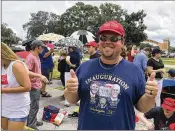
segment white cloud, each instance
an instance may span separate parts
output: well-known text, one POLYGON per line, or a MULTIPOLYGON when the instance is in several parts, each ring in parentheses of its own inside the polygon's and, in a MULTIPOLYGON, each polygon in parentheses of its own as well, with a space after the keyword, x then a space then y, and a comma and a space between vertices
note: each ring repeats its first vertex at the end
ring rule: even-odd
MULTIPOLYGON (((171 45, 175 46, 175 23, 174 25, 175 17, 175 2, 173 1, 107 1, 113 3, 118 4, 124 9, 126 9, 129 13, 136 12, 143 9, 147 15, 144 22, 147 26, 147 30, 145 31, 148 35, 149 39, 158 40, 159 40, 161 43, 164 38, 169 38, 171 42, 171 45)), ((67 9, 74 5, 78 1, 2 1, 2 22, 6 23, 16 32, 18 36, 22 36, 23 29, 22 26, 24 23, 28 22, 30 17, 30 13, 35 13, 40 10, 45 11, 52 12, 60 15, 66 11, 66 9, 67 9)), ((86 4, 91 4, 95 6, 99 6, 101 3, 105 3, 106 1, 82 1, 86 4)))

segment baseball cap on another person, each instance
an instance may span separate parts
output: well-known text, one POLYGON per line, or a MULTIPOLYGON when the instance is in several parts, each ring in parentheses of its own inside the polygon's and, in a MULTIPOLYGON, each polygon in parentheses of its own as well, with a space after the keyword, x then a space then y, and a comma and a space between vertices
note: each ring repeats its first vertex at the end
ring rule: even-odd
POLYGON ((96 34, 99 35, 103 32, 106 31, 110 31, 118 34, 124 37, 125 33, 123 26, 121 24, 114 20, 110 21, 109 21, 105 23, 99 28, 99 32, 96 34))
POLYGON ((31 47, 32 49, 39 46, 46 47, 42 41, 40 40, 35 40, 31 43, 31 47))
POLYGON ((160 49, 156 48, 152 50, 152 54, 159 54, 160 53, 161 55, 162 51, 160 49))
POLYGON ((89 46, 98 47, 98 44, 94 41, 92 41, 86 44, 85 45, 85 46, 89 46))
POLYGON ((175 77, 175 69, 171 69, 167 72, 171 77, 175 77))
POLYGON ((165 98, 163 104, 162 103, 162 108, 166 109, 170 111, 175 111, 175 99, 169 98, 165 98))
POLYGON ((171 123, 173 124, 170 124, 169 128, 171 129, 169 130, 175 130, 175 123, 171 123))

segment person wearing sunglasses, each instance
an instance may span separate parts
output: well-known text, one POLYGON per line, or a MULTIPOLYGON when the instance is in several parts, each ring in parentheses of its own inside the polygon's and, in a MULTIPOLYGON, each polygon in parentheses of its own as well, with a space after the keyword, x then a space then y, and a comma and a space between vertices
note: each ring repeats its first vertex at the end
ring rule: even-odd
POLYGON ((161 107, 157 107, 153 108, 149 111, 147 113, 143 113, 139 112, 137 115, 137 116, 141 122, 143 122, 149 130, 169 130, 171 124, 175 123, 175 99, 169 98, 165 98, 163 103, 161 107), (148 120, 149 119, 153 119, 154 124, 148 120))
POLYGON ((89 42, 89 43, 85 45, 88 49, 88 52, 90 55, 89 59, 92 59, 100 57, 100 55, 97 51, 98 45, 95 41, 93 41, 89 42))
POLYGON ((76 104, 80 99, 80 105, 78 126, 78 130, 135 130, 135 118, 134 105, 136 109, 142 112, 147 112, 154 106, 155 102, 155 98, 157 94, 157 85, 154 81, 155 73, 151 74, 150 78, 146 85, 145 79, 141 69, 132 63, 125 60, 120 56, 122 49, 124 46, 124 40, 125 32, 122 25, 116 21, 108 21, 101 26, 98 33, 99 39, 99 48, 101 55, 99 58, 93 59, 85 62, 80 65, 80 67, 76 70, 76 74, 73 70, 70 70, 70 77, 66 83, 66 88, 64 92, 65 98, 72 104, 76 104), (97 85, 99 89, 96 93, 96 96, 91 103, 90 88, 94 82, 100 83, 97 85), (116 96, 117 102, 111 103, 111 98, 113 91, 113 86, 117 85, 120 90, 116 96), (104 86, 109 85, 111 86, 104 86))

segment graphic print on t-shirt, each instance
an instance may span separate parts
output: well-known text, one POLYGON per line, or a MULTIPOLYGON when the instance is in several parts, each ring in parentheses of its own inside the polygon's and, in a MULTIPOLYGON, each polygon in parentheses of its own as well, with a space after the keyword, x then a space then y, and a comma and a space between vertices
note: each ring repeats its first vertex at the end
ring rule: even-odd
POLYGON ((8 84, 7 75, 8 74, 3 74, 5 75, 1 75, 1 84, 3 85, 7 85, 8 84))
POLYGON ((111 81, 104 81, 98 80, 100 81, 92 81, 90 84, 90 112, 95 113, 97 113, 101 115, 110 116, 114 114, 118 104, 120 100, 119 98, 121 90, 121 86, 120 85, 115 83, 111 81))

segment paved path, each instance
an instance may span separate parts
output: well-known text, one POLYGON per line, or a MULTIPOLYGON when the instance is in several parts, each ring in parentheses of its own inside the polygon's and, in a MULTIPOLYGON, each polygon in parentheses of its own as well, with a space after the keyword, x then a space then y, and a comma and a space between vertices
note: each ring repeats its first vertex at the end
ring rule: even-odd
MULTIPOLYGON (((66 110, 67 111, 69 112, 67 113, 72 113, 72 112, 75 108, 76 107, 78 106, 74 105, 73 105, 69 107, 64 107, 64 102, 61 98, 61 95, 63 95, 63 90, 59 90, 58 88, 61 84, 60 80, 52 80, 53 84, 47 86, 47 90, 51 95, 52 93, 52 97, 48 98, 44 98, 42 96, 40 102, 40 107, 38 115, 38 120, 40 120, 42 119, 42 115, 44 106, 47 106, 48 104, 55 105, 57 107, 59 107, 66 110)), ((77 128, 77 123, 78 119, 76 118, 65 118, 60 126, 55 126, 54 124, 50 123, 44 122, 43 126, 37 128, 40 130, 76 130, 77 128)), ((139 130, 144 130, 145 128, 146 127, 142 126, 142 123, 138 122, 140 123, 136 124, 136 129, 139 130)))

